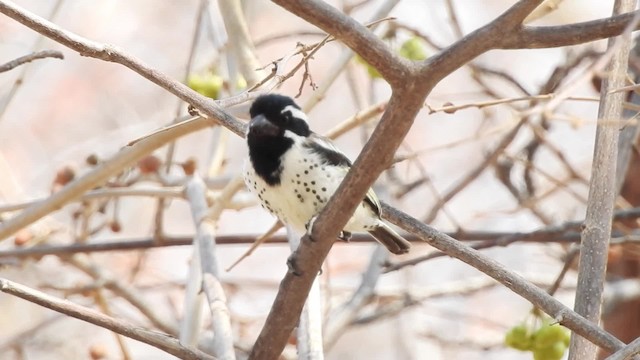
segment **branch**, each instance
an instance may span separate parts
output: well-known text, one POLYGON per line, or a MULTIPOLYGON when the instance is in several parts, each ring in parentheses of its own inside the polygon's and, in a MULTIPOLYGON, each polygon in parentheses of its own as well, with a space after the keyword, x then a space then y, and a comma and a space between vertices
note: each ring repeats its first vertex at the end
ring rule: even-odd
MULTIPOLYGON (((225 113, 220 107, 230 106, 229 101, 223 101, 214 102, 209 98, 196 92, 185 85, 150 67, 139 59, 114 46, 91 41, 71 32, 67 31, 52 23, 8 1, 1 1, 0 6, 0 12, 10 17, 26 26, 55 41, 76 51, 81 55, 124 65, 188 103, 204 114, 218 122, 241 136, 244 132, 244 125, 225 113)), ((231 99, 231 103, 236 102, 231 99)))
POLYGON ((596 344, 610 350, 620 350, 625 344, 591 322, 582 317, 542 290, 500 264, 450 237, 422 223, 401 211, 385 206, 383 210, 386 219, 408 232, 416 235, 432 246, 464 262, 486 274, 529 301, 568 328, 596 344))
MULTIPOLYGON (((617 194, 616 179, 616 165, 618 146, 619 128, 618 124, 622 124, 623 103, 626 97, 626 93, 611 91, 625 85, 631 44, 630 33, 623 37, 610 39, 608 43, 608 51, 612 52, 612 58, 606 70, 607 76, 603 82, 594 150, 591 179, 585 221, 582 235, 578 278, 574 310, 595 324, 600 322, 603 289, 606 278, 606 271, 614 205, 617 194)), ((569 360, 597 359, 597 346, 581 337, 572 336, 569 351, 569 360)), ((616 0, 613 13, 625 12, 636 8, 636 0, 616 0)))
POLYGON ((605 359, 606 360, 623 360, 630 359, 634 355, 640 353, 640 338, 637 338, 626 346, 605 359))
MULTIPOLYGON (((228 39, 227 43, 238 64, 238 69, 246 80, 248 85, 251 86, 259 82, 263 72, 255 69, 259 69, 260 65, 255 54, 255 49, 251 40, 247 24, 242 10, 242 6, 240 0, 226 0, 217 2, 219 8, 222 16, 227 33, 228 39)), ((230 74, 233 80, 236 78, 236 74, 230 74)))
POLYGON ((421 65, 419 71, 419 76, 422 81, 433 84, 432 87, 445 77, 460 67, 488 50, 498 48, 522 28, 522 21, 544 0, 521 0, 496 19, 488 24, 474 31, 439 53, 425 60, 421 65))
MULTIPOLYGON (((142 158, 155 150, 177 138, 212 125, 213 121, 207 118, 197 118, 182 126, 172 126, 148 136, 132 145, 124 148, 110 159, 104 162, 85 175, 70 183, 44 201, 32 205, 16 216, 0 224, 0 241, 21 229, 80 197, 86 192, 105 183, 110 177, 133 165, 142 158)), ((0 2, 0 12, 5 4, 0 2)))
POLYGON ((23 64, 39 59, 50 58, 65 59, 62 53, 58 51, 52 50, 43 50, 45 51, 40 51, 29 54, 18 58, 1 65, 0 66, 0 73, 8 71, 13 69, 23 64))
MULTIPOLYGON (((607 18, 567 25, 555 26, 534 27, 526 26, 512 36, 506 37, 506 41, 499 47, 503 49, 520 49, 549 48, 574 45, 585 43, 620 35, 639 12, 635 11, 607 18)), ((635 26, 634 29, 639 29, 639 26, 635 26)))
POLYGON ((6 279, 0 278, 0 291, 23 299, 58 312, 107 329, 130 338, 150 345, 182 359, 191 359, 195 360, 206 359, 214 360, 213 357, 199 350, 188 348, 183 346, 174 338, 161 333, 137 327, 124 321, 107 316, 94 310, 83 307, 65 300, 62 300, 41 292, 13 282, 6 279))
POLYGON ((369 29, 325 2, 313 0, 271 0, 275 3, 337 38, 357 53, 369 64, 376 68, 389 83, 400 85, 406 75, 407 65, 406 61, 393 52, 382 40, 374 35, 369 29))
MULTIPOLYGON (((220 276, 215 249, 215 228, 214 221, 207 218, 208 207, 206 201, 206 187, 200 176, 193 176, 184 189, 190 204, 192 216, 196 229, 196 241, 197 250, 193 254, 199 254, 202 274, 202 288, 207 298, 211 316, 211 324, 214 335, 213 348, 220 359, 235 360, 235 354, 232 337, 229 311, 226 304, 226 296, 219 280, 220 276)), ((230 199, 238 188, 237 181, 231 181, 225 191, 230 199)), ((224 201, 226 200, 222 199, 215 206, 221 209, 224 201)))

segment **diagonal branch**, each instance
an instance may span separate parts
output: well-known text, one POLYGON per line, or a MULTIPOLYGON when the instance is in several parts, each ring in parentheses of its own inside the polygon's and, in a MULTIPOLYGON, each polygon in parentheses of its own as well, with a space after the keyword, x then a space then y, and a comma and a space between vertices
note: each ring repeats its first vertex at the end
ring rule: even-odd
POLYGON ((132 145, 124 148, 110 159, 102 163, 90 172, 67 185, 44 201, 33 204, 18 215, 0 224, 0 241, 21 229, 36 221, 66 204, 80 197, 88 191, 102 184, 115 174, 132 165, 146 155, 181 136, 209 127, 213 124, 212 119, 204 118, 197 118, 186 125, 179 127, 173 126, 164 131, 160 131, 139 141, 132 145))
POLYGON ((117 333, 153 346, 179 358, 197 360, 206 359, 213 360, 213 357, 196 349, 192 349, 182 346, 177 339, 161 333, 137 327, 124 321, 110 317, 96 311, 49 295, 5 279, 0 278, 0 291, 9 294, 50 309, 110 330, 117 333))
POLYGON ((386 219, 404 230, 420 237, 424 241, 443 252, 464 262, 495 279, 511 290, 520 295, 570 329, 600 346, 612 350, 620 349, 624 346, 622 342, 579 315, 549 295, 543 290, 535 286, 520 276, 510 271, 502 265, 460 242, 436 230, 400 211, 385 205, 383 210, 386 219))
POLYGON ((235 102, 233 98, 222 101, 214 102, 210 99, 196 92, 185 85, 150 67, 139 59, 112 45, 98 43, 84 38, 76 34, 66 30, 24 9, 9 1, 0 1, 0 12, 47 37, 78 52, 81 56, 86 56, 109 62, 113 62, 124 65, 193 106, 203 114, 214 119, 240 136, 244 133, 244 125, 224 112, 220 108, 229 106, 235 102))

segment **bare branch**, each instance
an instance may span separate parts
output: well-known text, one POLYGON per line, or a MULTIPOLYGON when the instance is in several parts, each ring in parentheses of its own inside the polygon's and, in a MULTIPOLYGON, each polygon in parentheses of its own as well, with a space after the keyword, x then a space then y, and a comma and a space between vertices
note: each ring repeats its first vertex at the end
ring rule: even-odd
POLYGON ((65 59, 62 53, 58 51, 52 50, 45 50, 43 51, 35 52, 18 58, 4 64, 0 65, 0 73, 8 71, 26 63, 39 59, 50 58, 65 59))
MULTIPOLYGON (((185 193, 191 207, 192 216, 196 229, 196 240, 195 245, 199 248, 193 254, 199 254, 202 274, 202 287, 207 299, 212 318, 212 329, 215 334, 213 348, 220 359, 231 360, 235 359, 235 353, 231 331, 229 311, 226 304, 226 296, 222 288, 215 249, 216 242, 215 237, 215 225, 213 220, 207 218, 208 207, 205 198, 205 184, 199 176, 193 176, 185 188, 185 193)), ((232 181, 225 190, 228 199, 238 190, 238 181, 232 181)), ((223 198, 217 205, 218 209, 222 209, 220 202, 226 202, 223 198)), ((216 215, 212 216, 217 219, 216 215)))
MULTIPOLYGON (((616 178, 616 165, 618 146, 619 128, 616 124, 622 122, 623 103, 627 94, 619 92, 612 93, 612 90, 625 85, 631 41, 629 33, 625 37, 609 39, 608 48, 613 54, 611 61, 607 67, 607 75, 602 86, 591 178, 584 228, 582 234, 578 279, 574 310, 596 325, 600 320, 603 290, 606 277, 606 270, 614 204, 617 193, 616 178)), ((597 346, 583 337, 572 336, 569 351, 569 360, 597 359, 597 346)), ((616 0, 614 7, 614 14, 633 10, 636 6, 636 0, 616 0)))
MULTIPOLYGON (((0 242, 20 229, 36 221, 66 204, 80 197, 84 193, 104 183, 112 176, 132 165, 146 155, 177 138, 212 125, 212 120, 207 118, 198 118, 182 126, 172 126, 163 131, 159 131, 123 149, 110 159, 104 162, 88 173, 69 184, 54 194, 45 201, 34 204, 16 216, 0 224, 0 242)), ((0 12, 4 5, 0 2, 0 12)))
MULTIPOLYGON (((535 27, 526 26, 512 36, 505 37, 506 41, 499 47, 504 49, 541 48, 549 48, 574 45, 612 37, 621 34, 638 13, 637 11, 596 20, 566 25, 535 27)), ((638 29, 637 25, 634 29, 638 29)))
POLYGON ((470 265, 495 279, 511 290, 520 295, 551 316, 558 322, 591 341, 601 347, 611 350, 619 350, 625 345, 613 336, 579 315, 549 295, 544 291, 530 283, 525 279, 507 269, 502 265, 448 236, 422 223, 408 215, 397 210, 384 206, 385 218, 394 224, 409 232, 419 236, 426 242, 438 249, 470 265))
MULTIPOLYGON (((240 0, 227 0, 223 1, 217 1, 227 32, 228 38, 228 44, 238 64, 239 70, 246 80, 248 85, 251 86, 259 82, 259 79, 262 75, 262 71, 257 70, 260 66, 256 56, 254 46, 251 40, 247 24, 242 9, 240 0)), ((231 74, 231 78, 235 78, 235 74, 231 74)))
POLYGON ((391 83, 400 83, 406 74, 405 66, 406 61, 393 52, 385 43, 364 26, 325 2, 310 0, 299 1, 285 0, 272 0, 294 14, 317 26, 328 33, 334 36, 355 51, 368 63, 375 67, 385 79, 391 83))
POLYGON ((185 347, 180 344, 176 339, 165 334, 140 328, 121 320, 110 317, 94 310, 77 305, 68 301, 59 299, 41 292, 13 282, 6 279, 0 278, 0 291, 23 299, 58 312, 107 329, 117 333, 153 346, 179 358, 196 360, 207 359, 214 360, 213 357, 199 350, 185 347))

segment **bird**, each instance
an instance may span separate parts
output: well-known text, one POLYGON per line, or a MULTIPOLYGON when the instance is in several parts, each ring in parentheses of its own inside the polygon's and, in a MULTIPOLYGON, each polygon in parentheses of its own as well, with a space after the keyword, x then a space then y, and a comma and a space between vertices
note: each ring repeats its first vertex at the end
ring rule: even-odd
MULTIPOLYGON (((351 161, 327 138, 317 134, 310 130, 307 116, 291 97, 278 94, 265 94, 256 98, 250 107, 250 120, 246 133, 246 139, 249 155, 244 165, 243 175, 245 183, 250 192, 257 196, 264 208, 299 234, 309 232, 313 222, 343 180, 352 165, 351 161)), ((367 232, 394 254, 408 253, 411 243, 395 232, 381 217, 381 205, 373 190, 369 189, 365 197, 343 229, 340 238, 347 241, 352 232, 367 232)))

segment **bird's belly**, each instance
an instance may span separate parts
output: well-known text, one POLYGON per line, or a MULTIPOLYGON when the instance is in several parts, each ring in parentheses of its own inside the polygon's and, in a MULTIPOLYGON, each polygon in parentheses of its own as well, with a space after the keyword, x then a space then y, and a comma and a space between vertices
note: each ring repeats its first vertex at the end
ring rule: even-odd
MULTIPOLYGON (((280 184, 270 186, 261 178, 255 174, 251 165, 245 166, 245 181, 249 190, 259 197, 262 206, 285 223, 301 234, 306 231, 306 227, 311 219, 319 213, 340 184, 346 174, 345 170, 325 165, 314 159, 295 159, 288 159, 280 176, 280 184)), ((374 228, 379 221, 367 203, 362 202, 344 228, 348 232, 362 232, 374 228)))

